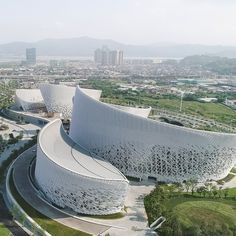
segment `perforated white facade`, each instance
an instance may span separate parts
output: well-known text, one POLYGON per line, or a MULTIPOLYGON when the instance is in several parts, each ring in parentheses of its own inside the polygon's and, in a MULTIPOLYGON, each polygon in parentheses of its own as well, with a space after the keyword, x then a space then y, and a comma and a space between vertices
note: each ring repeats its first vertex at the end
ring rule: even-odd
POLYGON ((25 111, 34 110, 45 107, 44 101, 40 91, 39 89, 16 89, 15 96, 15 102, 16 106, 20 109, 22 109, 25 111))
MULTIPOLYGON (((40 86, 40 90, 42 95, 48 112, 61 113, 64 119, 65 118, 71 118, 72 109, 73 105, 73 99, 75 92, 76 87, 64 86, 66 85, 45 84, 41 84, 40 86)), ((85 93, 91 97, 92 97, 97 100, 99 100, 101 94, 101 90, 86 89, 82 89, 85 93)))
POLYGON ((39 135, 38 142, 35 176, 38 185, 50 201, 61 207, 68 207, 72 209, 76 212, 87 214, 95 215, 110 214, 120 212, 124 205, 124 201, 128 187, 128 181, 117 169, 108 162, 95 155, 92 155, 82 147, 74 143, 64 130, 61 121, 57 119, 45 126, 41 131, 39 135))
POLYGON ((219 179, 225 177, 236 162, 236 134, 219 133, 195 130, 163 123, 134 115, 118 109, 113 106, 97 101, 89 97, 78 87, 75 95, 71 126, 70 129, 70 136, 75 142, 80 144, 92 152, 104 158, 114 165, 125 175, 142 178, 153 177, 160 181, 171 181, 178 182, 192 178, 202 181, 210 179, 219 179))

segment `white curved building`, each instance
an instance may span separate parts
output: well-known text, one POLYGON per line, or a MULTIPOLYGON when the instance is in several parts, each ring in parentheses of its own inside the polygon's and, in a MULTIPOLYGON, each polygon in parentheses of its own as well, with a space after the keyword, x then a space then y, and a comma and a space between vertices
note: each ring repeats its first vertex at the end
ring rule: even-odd
POLYGON ((109 105, 124 111, 134 115, 140 116, 145 118, 149 118, 148 117, 150 113, 152 108, 151 107, 145 108, 139 108, 133 107, 123 106, 111 104, 109 104, 109 105))
POLYGON ((236 134, 220 133, 196 130, 159 122, 128 113, 108 104, 97 101, 87 95, 77 86, 74 102, 71 126, 70 129, 70 137, 88 150, 104 158, 115 165, 124 175, 142 178, 154 177, 161 181, 171 181, 178 182, 192 178, 202 181, 210 179, 220 179, 226 176, 234 165, 236 161, 236 134))
MULTIPOLYGON (((64 118, 71 118, 72 109, 73 105, 73 99, 75 92, 76 87, 64 86, 66 85, 45 84, 41 84, 40 86, 40 90, 46 106, 48 112, 59 113, 61 113, 64 118)), ((87 89, 83 89, 83 90, 88 96, 92 97, 98 101, 101 95, 101 91, 99 90, 87 89)))
POLYGON ((94 155, 94 156, 79 145, 74 143, 64 130, 61 121, 57 119, 45 126, 41 131, 38 138, 37 158, 36 160, 35 177, 38 185, 49 200, 61 207, 68 207, 77 212, 87 214, 93 215, 110 214, 119 212, 124 207, 124 201, 128 187, 128 182, 121 172, 108 162, 94 155))
POLYGON ((15 94, 15 103, 18 108, 19 109, 23 109, 23 111, 35 110, 37 109, 44 108, 45 106, 43 98, 39 89, 16 89, 15 94))

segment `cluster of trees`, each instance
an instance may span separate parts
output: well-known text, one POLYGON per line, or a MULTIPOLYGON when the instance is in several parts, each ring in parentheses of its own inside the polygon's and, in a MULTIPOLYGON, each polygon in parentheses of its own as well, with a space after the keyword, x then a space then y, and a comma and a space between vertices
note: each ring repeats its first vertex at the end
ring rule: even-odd
POLYGON ((149 195, 145 196, 144 201, 145 208, 148 215, 149 224, 150 224, 156 220, 156 219, 162 215, 166 216, 171 215, 168 213, 170 213, 166 208, 164 202, 168 199, 172 198, 172 197, 182 193, 184 190, 182 185, 174 184, 169 185, 165 184, 159 185, 158 183, 155 188, 149 195))
POLYGON ((195 56, 190 56, 186 57, 180 61, 180 65, 193 67, 195 68, 197 67, 212 71, 213 72, 214 72, 225 75, 235 75, 236 73, 236 59, 234 58, 221 57, 217 56, 199 55, 193 55, 195 56))
POLYGON ((9 138, 10 138, 8 142, 9 144, 13 144, 16 143, 23 138, 23 131, 20 131, 18 135, 16 136, 15 136, 11 133, 9 134, 9 138))
POLYGON ((223 189, 222 186, 218 187, 219 186, 212 184, 214 183, 208 182, 204 183, 204 185, 198 186, 198 184, 196 180, 188 180, 183 183, 184 189, 187 192, 185 193, 189 193, 191 190, 192 195, 196 195, 196 194, 201 197, 210 197, 216 198, 216 197, 220 198, 225 197, 223 198, 227 198, 229 194, 229 188, 227 188, 223 189))
POLYGON ((159 95, 161 94, 156 94, 156 90, 153 94, 152 92, 143 90, 139 91, 135 91, 131 89, 123 90, 119 90, 120 86, 113 82, 112 81, 104 80, 88 79, 90 80, 84 81, 82 83, 83 87, 85 87, 102 90, 102 99, 104 102, 113 103, 119 105, 143 106, 150 106, 154 107, 158 106, 158 99, 179 99, 176 95, 172 94, 167 94, 159 95))
POLYGON ((236 235, 236 230, 229 229, 229 225, 223 225, 222 228, 218 227, 212 227, 212 225, 206 224, 199 226, 192 226, 188 228, 184 227, 181 223, 179 217, 171 209, 166 203, 170 198, 186 197, 217 198, 227 198, 229 195, 229 189, 222 189, 222 187, 218 187, 210 182, 207 182, 203 185, 199 186, 198 182, 193 179, 189 179, 191 180, 185 181, 181 184, 180 183, 168 184, 157 184, 154 190, 148 195, 144 199, 144 203, 148 217, 149 225, 161 216, 164 216, 167 220, 161 227, 157 232, 162 236, 180 236, 184 235, 189 236, 200 235, 198 236, 213 235, 236 235))
POLYGON ((7 144, 7 140, 4 139, 2 135, 0 135, 0 153, 4 151, 7 144))
POLYGON ((14 80, 11 80, 7 83, 0 83, 0 88, 1 94, 0 107, 1 109, 4 108, 8 107, 13 101, 14 90, 12 89, 17 88, 16 83, 14 80))
POLYGON ((10 147, 8 146, 16 143, 23 138, 23 132, 20 132, 15 138, 13 134, 13 133, 8 134, 10 135, 6 134, 3 136, 5 136, 4 139, 2 135, 0 135, 0 153, 4 151, 6 147, 7 148, 10 147), (9 140, 8 138, 9 136, 9 140))

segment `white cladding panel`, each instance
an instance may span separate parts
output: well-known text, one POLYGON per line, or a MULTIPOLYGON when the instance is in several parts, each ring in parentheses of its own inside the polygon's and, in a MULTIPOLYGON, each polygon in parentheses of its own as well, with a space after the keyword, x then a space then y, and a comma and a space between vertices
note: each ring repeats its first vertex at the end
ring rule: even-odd
POLYGON ((35 172, 35 177, 39 186, 49 200, 61 207, 68 207, 79 213, 94 215, 111 214, 119 212, 124 206, 124 202, 128 187, 128 181, 122 174, 118 175, 119 171, 109 163, 105 164, 94 157, 87 156, 88 162, 87 165, 85 156, 88 153, 83 149, 80 155, 80 149, 76 148, 74 143, 69 141, 70 137, 66 137, 66 133, 60 127, 61 121, 55 120, 43 128, 39 134, 35 172), (57 148, 61 148, 61 154, 57 154, 57 148), (92 165, 92 161, 96 167, 96 165, 102 165, 94 169, 92 165), (77 151, 77 158, 71 153, 77 151), (106 172, 112 172, 106 176, 102 177, 106 172), (64 161, 68 158, 68 163, 64 161), (61 135, 61 137, 56 136, 61 135))
MULTIPOLYGON (((73 99, 75 92, 76 87, 64 86, 66 85, 45 84, 41 84, 40 87, 41 92, 48 112, 61 113, 64 119, 65 118, 71 118, 72 109, 73 105, 73 99)), ((86 89, 82 89, 85 93, 97 100, 100 98, 101 92, 100 90, 86 89)))
POLYGON ((89 97, 78 87, 75 94, 74 103, 70 133, 72 139, 86 148, 109 161, 113 164, 124 174, 129 176, 145 178, 149 176, 154 177, 161 181, 182 181, 191 178, 195 178, 201 181, 209 179, 219 179, 226 176, 236 161, 236 135, 195 130, 163 123, 133 115, 115 108, 107 104, 102 103, 89 97))
POLYGON ((15 96, 15 104, 16 104, 18 108, 22 108, 25 111, 33 110, 45 107, 44 101, 40 91, 39 89, 16 89, 15 96))
POLYGON ((148 117, 151 111, 151 107, 147 108, 141 108, 131 107, 125 106, 115 105, 113 104, 111 105, 119 109, 134 115, 140 116, 146 118, 148 117))

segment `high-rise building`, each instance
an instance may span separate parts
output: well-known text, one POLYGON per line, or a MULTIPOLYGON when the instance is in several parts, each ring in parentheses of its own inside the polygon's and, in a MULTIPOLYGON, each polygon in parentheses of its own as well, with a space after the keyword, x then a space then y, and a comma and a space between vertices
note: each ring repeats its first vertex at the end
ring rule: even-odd
POLYGON ((102 50, 100 49, 96 49, 94 53, 94 59, 95 63, 101 63, 102 61, 102 50))
POLYGON ((109 54, 109 64, 112 65, 117 65, 118 59, 118 55, 117 50, 112 50, 114 51, 110 51, 109 54))
POLYGON ((123 51, 119 50, 118 53, 118 65, 122 65, 123 63, 123 51))
POLYGON ((27 48, 26 51, 26 64, 31 65, 37 64, 36 63, 36 48, 27 48))
POLYGON ((101 61, 101 65, 109 65, 109 49, 105 47, 102 47, 104 48, 100 51, 102 51, 101 55, 102 55, 101 61))
POLYGON ((101 48, 103 49, 99 49, 95 50, 94 55, 94 61, 99 64, 104 65, 121 65, 123 62, 123 51, 117 50, 110 50, 106 47, 101 48))

